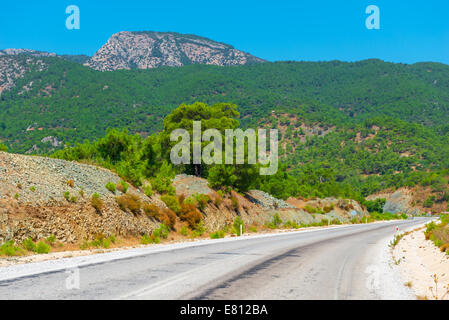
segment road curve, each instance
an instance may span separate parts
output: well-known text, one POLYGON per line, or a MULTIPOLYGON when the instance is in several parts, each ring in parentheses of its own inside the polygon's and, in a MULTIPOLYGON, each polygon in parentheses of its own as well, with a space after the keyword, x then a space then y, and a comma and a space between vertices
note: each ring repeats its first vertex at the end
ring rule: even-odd
POLYGON ((85 263, 71 266, 67 258, 67 268, 77 266, 69 270, 60 267, 46 270, 39 267, 42 262, 25 267, 42 271, 23 275, 5 277, 6 272, 14 271, 21 266, 0 268, 0 299, 214 299, 408 299, 413 298, 388 265, 387 249, 388 241, 394 236, 396 225, 403 231, 426 221, 417 218, 412 220, 337 227, 293 232, 267 236, 235 238, 208 242, 201 245, 189 245, 141 253, 137 255, 129 254, 120 258, 97 260, 93 258, 84 258, 85 263))

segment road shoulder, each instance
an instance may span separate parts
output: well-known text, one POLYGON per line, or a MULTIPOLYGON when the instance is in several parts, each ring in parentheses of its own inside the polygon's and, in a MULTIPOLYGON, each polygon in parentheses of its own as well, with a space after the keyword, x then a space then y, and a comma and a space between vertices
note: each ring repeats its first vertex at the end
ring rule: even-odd
MULTIPOLYGON (((424 231, 423 227, 408 233, 406 233, 392 251, 392 256, 395 268, 404 280, 404 285, 410 288, 418 299, 442 299, 444 294, 447 292, 449 284, 449 256, 442 252, 430 241, 425 239, 424 231)), ((444 298, 449 300, 449 293, 444 298)))

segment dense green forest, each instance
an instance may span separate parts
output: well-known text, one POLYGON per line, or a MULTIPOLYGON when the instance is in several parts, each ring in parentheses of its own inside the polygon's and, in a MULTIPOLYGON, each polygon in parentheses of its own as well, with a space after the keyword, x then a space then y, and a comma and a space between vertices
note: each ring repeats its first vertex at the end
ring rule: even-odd
MULTIPOLYGON (((238 106, 240 126, 244 128, 260 126, 285 128, 280 145, 282 167, 277 176, 264 181, 257 180, 258 187, 284 198, 289 195, 316 196, 342 196, 360 199, 369 194, 386 188, 420 184, 430 185, 437 190, 446 190, 449 160, 449 66, 435 63, 423 63, 411 65, 387 63, 379 60, 370 60, 353 63, 339 62, 281 62, 229 67, 194 65, 176 68, 166 67, 149 70, 128 70, 109 72, 99 72, 62 58, 40 58, 48 67, 43 71, 31 71, 16 82, 16 87, 0 96, 0 139, 12 152, 51 153, 55 151, 50 143, 41 141, 44 137, 53 136, 62 142, 61 146, 92 141, 78 146, 77 152, 87 152, 87 158, 92 157, 94 141, 103 141, 108 128, 129 130, 121 139, 136 141, 132 143, 143 153, 141 145, 154 143, 155 134, 164 130, 164 118, 182 103, 190 104, 199 101, 212 105, 216 103, 232 103, 238 106), (316 128, 318 132, 310 134, 303 127, 316 128), (281 180, 291 182, 282 185, 281 180)), ((163 162, 159 159, 154 166, 147 168, 144 176, 156 176, 163 162)), ((132 180, 135 173, 128 172, 130 166, 113 164, 114 168, 132 180)), ((250 186, 235 181, 230 185, 242 190, 250 186)), ((68 154, 56 153, 59 157, 70 158, 68 154)), ((99 161, 108 161, 101 156, 93 156, 99 161)), ((140 160, 125 158, 130 162, 140 160)))
POLYGON ((131 131, 147 135, 162 129, 162 119, 180 104, 200 101, 210 104, 221 102, 230 102, 238 104, 243 128, 255 124, 274 110, 281 112, 287 110, 293 111, 307 121, 334 124, 356 123, 377 116, 386 116, 426 125, 446 126, 449 113, 449 66, 433 63, 409 65, 395 64, 372 60, 354 63, 334 62, 281 62, 229 67, 194 65, 177 68, 166 67, 149 70, 127 70, 111 72, 100 72, 60 58, 41 58, 48 66, 47 70, 31 72, 17 82, 16 88, 0 96, 0 136, 13 152, 27 152, 35 143, 44 153, 47 145, 39 141, 46 136, 55 136, 66 143, 102 137, 108 128, 127 128, 131 131), (32 83, 30 91, 22 89, 32 83), (35 131, 25 131, 31 126, 35 131))

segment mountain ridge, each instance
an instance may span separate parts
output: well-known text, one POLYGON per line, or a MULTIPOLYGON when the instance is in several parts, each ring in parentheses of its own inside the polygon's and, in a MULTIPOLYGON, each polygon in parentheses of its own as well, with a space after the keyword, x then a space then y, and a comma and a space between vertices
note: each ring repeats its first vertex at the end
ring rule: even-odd
POLYGON ((190 64, 208 64, 221 66, 238 65, 266 62, 264 60, 247 53, 236 49, 231 45, 215 41, 208 38, 190 34, 183 34, 174 32, 137 31, 133 32, 126 31, 122 31, 112 35, 105 45, 100 48, 84 65, 100 71, 112 71, 122 69, 149 69, 164 66, 182 66, 190 64))

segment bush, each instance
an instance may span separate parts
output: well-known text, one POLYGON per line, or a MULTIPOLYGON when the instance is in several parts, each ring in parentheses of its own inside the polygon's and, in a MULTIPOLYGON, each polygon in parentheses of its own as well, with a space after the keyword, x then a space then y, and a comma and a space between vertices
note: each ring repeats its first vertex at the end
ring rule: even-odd
POLYGON ((423 206, 427 208, 431 208, 434 204, 434 201, 432 197, 427 198, 424 202, 423 205, 423 206))
POLYGON ((286 228, 295 229, 299 229, 300 227, 301 226, 296 223, 298 222, 292 221, 287 221, 283 226, 286 228))
POLYGON ((161 238, 166 239, 168 236, 170 232, 170 231, 169 227, 164 224, 161 224, 158 228, 153 231, 152 235, 158 238, 161 238))
POLYGON ((155 219, 159 221, 161 213, 161 211, 159 207, 154 204, 144 203, 143 208, 143 210, 146 215, 147 216, 155 219))
POLYGON ((114 235, 107 237, 101 233, 96 235, 95 236, 94 240, 90 241, 84 240, 84 241, 80 246, 81 249, 84 250, 92 247, 96 248, 100 248, 101 247, 107 249, 110 247, 111 243, 115 243, 116 239, 114 235))
POLYGON ((35 252, 39 254, 46 254, 50 252, 50 246, 43 241, 41 241, 36 245, 36 249, 35 252))
POLYGON ((144 245, 155 243, 153 244, 159 244, 160 242, 160 238, 153 236, 155 235, 147 236, 149 235, 145 235, 141 237, 141 244, 145 244, 144 245))
POLYGON ((188 234, 188 228, 185 226, 184 226, 180 229, 179 233, 184 236, 187 236, 188 234))
POLYGON ((65 183, 70 187, 73 188, 74 186, 74 181, 73 180, 69 180, 65 183))
POLYGON ((181 207, 178 200, 176 196, 166 194, 162 196, 161 195, 161 199, 167 206, 169 208, 177 214, 179 214, 181 211, 181 207))
POLYGON ((90 201, 92 206, 97 212, 98 213, 100 213, 102 209, 104 204, 103 201, 98 193, 94 193, 92 196, 90 201))
POLYGON ((121 192, 126 194, 129 188, 129 186, 126 182, 122 180, 121 182, 116 185, 116 189, 120 191, 121 192))
POLYGON ((320 210, 316 208, 312 207, 308 205, 307 204, 304 208, 305 211, 311 214, 321 213, 320 212, 320 210))
POLYGON ((193 229, 200 223, 201 223, 203 217, 201 213, 195 208, 195 210, 193 210, 181 215, 181 218, 182 220, 187 222, 188 226, 192 229, 193 229))
POLYGON ((140 199, 137 195, 129 194, 125 194, 123 195, 115 198, 118 204, 121 209, 122 210, 126 212, 129 211, 133 213, 133 214, 137 214, 140 210, 141 208, 141 204, 140 199))
POLYGON ((242 226, 242 233, 245 233, 245 226, 243 221, 241 217, 239 216, 237 216, 234 221, 233 224, 233 233, 237 235, 237 236, 241 236, 240 230, 240 226, 242 226))
POLYGON ((70 201, 70 192, 68 191, 64 192, 63 193, 63 197, 68 201, 70 201))
POLYGON ((36 188, 37 187, 34 186, 30 187, 30 191, 33 192, 37 191, 36 190, 36 188))
POLYGON ((114 183, 110 182, 108 182, 105 187, 106 187, 106 189, 110 191, 110 192, 115 194, 116 190, 116 185, 114 183))
POLYGON ((217 192, 217 194, 213 196, 213 199, 215 206, 219 207, 222 203, 223 201, 223 197, 219 194, 217 192))
POLYGON ((233 209, 236 210, 239 208, 239 203, 238 198, 233 195, 232 197, 231 195, 230 201, 231 199, 231 204, 233 209))
POLYGON ((16 246, 14 241, 12 240, 6 242, 1 246, 0 247, 0 255, 13 256, 17 256, 23 254, 23 250, 17 246, 16 246))
POLYGON ((153 191, 151 185, 146 185, 143 189, 144 193, 147 197, 151 197, 153 195, 153 191))
POLYGON ((176 223, 177 216, 172 210, 168 209, 163 209, 162 211, 162 215, 160 221, 171 229, 173 229, 176 223))
POLYGON ((203 235, 206 230, 202 222, 200 222, 193 228, 192 237, 199 237, 203 235))
POLYGON ((155 205, 146 203, 143 206, 143 210, 145 214, 149 217, 153 218, 160 222, 161 222, 170 228, 173 229, 176 222, 177 215, 171 210, 169 209, 161 209, 155 205))
POLYGON ((51 236, 47 237, 45 241, 52 246, 56 243, 56 237, 53 235, 49 235, 51 236))
POLYGON ((209 202, 211 201, 209 196, 204 194, 199 194, 197 193, 192 196, 195 198, 199 210, 202 211, 203 211, 209 202))
POLYGON ((215 239, 224 238, 225 236, 225 232, 222 230, 218 230, 218 231, 211 233, 210 236, 211 239, 215 239))
POLYGON ((278 213, 275 213, 274 217, 273 215, 272 223, 277 227, 279 227, 282 223, 282 221, 278 213))
POLYGON ((22 247, 26 250, 31 252, 35 252, 36 250, 36 246, 32 239, 30 238, 26 238, 22 243, 22 247))

